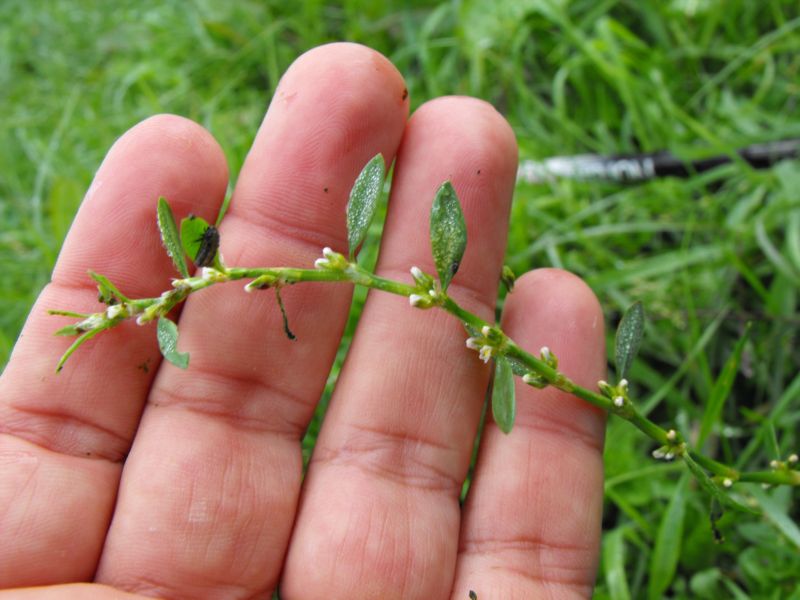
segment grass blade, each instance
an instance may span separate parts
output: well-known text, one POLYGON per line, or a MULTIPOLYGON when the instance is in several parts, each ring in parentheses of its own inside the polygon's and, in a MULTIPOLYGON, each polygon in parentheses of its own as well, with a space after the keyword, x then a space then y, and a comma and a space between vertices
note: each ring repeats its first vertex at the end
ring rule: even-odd
POLYGON ((749 335, 752 324, 748 323, 745 330, 716 380, 713 387, 702 419, 696 447, 701 449, 715 423, 719 420, 724 403, 729 396, 741 361, 742 353, 749 335))
POLYGON ((663 516, 657 533, 655 547, 651 556, 648 589, 648 600, 661 600, 673 579, 677 566, 680 553, 686 504, 687 485, 689 480, 689 474, 685 473, 681 478, 675 489, 666 511, 663 516))

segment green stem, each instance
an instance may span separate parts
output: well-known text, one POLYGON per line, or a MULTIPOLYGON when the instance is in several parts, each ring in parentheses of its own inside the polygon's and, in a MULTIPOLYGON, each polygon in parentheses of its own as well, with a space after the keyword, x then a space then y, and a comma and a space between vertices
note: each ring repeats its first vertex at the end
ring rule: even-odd
MULTIPOLYGON (((482 331, 487 325, 502 337, 497 351, 514 358, 553 387, 576 396, 590 404, 625 419, 659 444, 673 448, 677 454, 685 452, 697 463, 713 474, 739 481, 800 486, 800 472, 787 469, 753 472, 741 472, 687 448, 685 442, 673 433, 671 439, 668 432, 645 416, 628 400, 621 406, 617 406, 610 398, 576 384, 553 366, 521 348, 496 327, 464 309, 444 293, 435 303, 475 331, 482 331)), ((383 278, 351 262, 344 262, 337 268, 302 269, 289 267, 273 268, 229 268, 219 272, 221 279, 190 277, 179 281, 178 286, 166 300, 163 295, 159 297, 127 300, 126 304, 131 308, 131 317, 142 313, 145 309, 160 303, 158 310, 170 309, 194 292, 220 282, 250 279, 266 278, 266 287, 306 282, 350 282, 354 284, 406 297, 423 292, 419 287, 383 278)), ((98 328, 83 333, 69 348, 58 363, 59 370, 70 355, 84 342, 106 329, 113 327, 124 319, 117 318, 103 322, 98 328)), ((96 280, 102 279, 115 293, 124 298, 113 285, 100 275, 92 274, 96 280)), ((86 317, 91 316, 63 311, 49 311, 53 314, 86 317)), ((100 319, 105 313, 97 313, 100 319)))

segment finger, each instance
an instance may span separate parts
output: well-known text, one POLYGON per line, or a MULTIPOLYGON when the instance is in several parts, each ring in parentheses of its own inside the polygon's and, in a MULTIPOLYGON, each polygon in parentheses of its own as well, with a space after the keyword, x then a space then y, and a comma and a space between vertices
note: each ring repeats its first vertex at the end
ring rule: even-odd
MULTIPOLYGON (((474 480, 466 501, 453 599, 467 598, 469 590, 474 590, 481 600, 550 597, 590 597, 597 564, 603 492, 602 453, 605 413, 551 387, 539 391, 516 380, 517 418, 512 432, 506 436, 491 422, 485 428, 474 480)), ((536 350, 545 345, 559 358, 559 369, 579 385, 591 388, 605 375, 603 316, 591 290, 578 278, 563 271, 544 269, 522 276, 507 299, 503 322, 505 331, 523 347, 536 350)))
POLYGON ((33 587, 0 591, 0 600, 144 600, 144 596, 130 594, 107 586, 95 584, 67 584, 42 587, 33 587))
MULTIPOLYGON (((181 318, 182 344, 193 353, 187 372, 165 365, 158 376, 126 467, 117 507, 97 579, 124 589, 151 594, 191 598, 262 597, 276 585, 294 517, 302 473, 300 440, 323 389, 348 312, 351 291, 348 285, 307 284, 284 290, 284 301, 296 342, 286 339, 272 290, 247 296, 239 285, 217 286, 189 299, 181 318)), ((391 162, 402 133, 407 111, 402 77, 387 60, 374 51, 351 43, 316 48, 297 60, 282 79, 242 171, 230 210, 221 229, 221 249, 230 264, 311 266, 325 245, 345 252, 345 208, 349 189, 362 166, 379 151, 391 162)))
POLYGON ((0 529, 7 543, 0 543, 0 587, 43 584, 90 578, 94 572, 113 507, 122 462, 127 454, 159 356, 153 332, 127 323, 106 332, 79 349, 58 376, 55 372, 56 361, 73 340, 52 335, 65 320, 46 315, 46 309, 98 311, 96 284, 86 275, 89 268, 106 275, 124 292, 135 297, 154 295, 167 284, 174 270, 159 241, 154 214, 157 196, 166 195, 180 211, 193 205, 195 212, 213 216, 224 195, 228 171, 217 143, 199 126, 179 117, 161 116, 146 120, 122 136, 104 160, 70 230, 49 285, 42 292, 31 313, 0 382, 0 459, 3 474, 0 484, 0 529))
MULTIPOLYGON (((290 598, 440 598, 450 592, 459 526, 458 496, 467 466, 489 372, 464 346, 465 332, 456 319, 438 310, 424 312, 410 307, 407 299, 374 292, 369 297, 312 459, 282 586, 290 598)), ((469 98, 444 98, 425 104, 410 120, 399 155, 378 272, 393 279, 410 280, 408 269, 413 265, 434 273, 427 227, 433 196, 442 181, 450 178, 463 204, 469 240, 460 270, 447 292, 457 301, 487 319, 492 319, 518 154, 513 133, 503 118, 488 104, 469 98)))

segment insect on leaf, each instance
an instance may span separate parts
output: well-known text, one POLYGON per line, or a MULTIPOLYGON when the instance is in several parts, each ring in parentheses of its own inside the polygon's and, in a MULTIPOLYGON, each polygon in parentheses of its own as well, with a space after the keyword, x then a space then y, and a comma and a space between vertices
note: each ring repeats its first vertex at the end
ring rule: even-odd
POLYGON ((446 290, 449 284, 459 267, 466 247, 467 237, 465 221, 457 195, 451 183, 447 181, 439 187, 433 202, 430 220, 430 232, 433 258, 439 275, 442 291, 446 290))
POLYGON ((157 207, 157 214, 158 224, 163 243, 168 253, 180 275, 185 278, 190 277, 184 256, 174 216, 168 203, 164 197, 159 197, 157 207))
POLYGON ((366 237, 367 232, 376 210, 377 204, 384 184, 386 167, 383 156, 379 153, 368 162, 358 176, 351 190, 346 212, 348 240, 350 260, 354 259, 356 250, 366 237))
POLYGON ((219 233, 217 229, 200 217, 191 215, 181 221, 180 236, 183 249, 186 253, 198 267, 209 266, 213 264, 219 247, 219 233))
POLYGON ((158 321, 157 330, 157 337, 160 350, 165 359, 181 369, 187 369, 189 361, 189 353, 182 353, 177 350, 178 334, 177 324, 165 317, 160 317, 158 321))
POLYGON ((496 366, 495 369, 492 396, 492 412, 494 420, 502 431, 507 434, 512 430, 515 418, 515 390, 514 385, 513 372, 510 362, 503 356, 498 356, 495 362, 496 366))
POLYGON ((638 353, 644 330, 644 310, 641 302, 637 301, 626 310, 617 329, 615 343, 615 361, 618 380, 624 378, 638 353))

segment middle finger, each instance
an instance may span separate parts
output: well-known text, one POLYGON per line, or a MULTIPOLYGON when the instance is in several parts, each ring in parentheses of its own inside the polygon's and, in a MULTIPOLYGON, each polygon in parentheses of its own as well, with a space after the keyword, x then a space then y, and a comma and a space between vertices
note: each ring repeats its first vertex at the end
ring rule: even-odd
MULTIPOLYGON (((98 580, 124 589, 171 597, 230 598, 266 595, 276 584, 293 520, 301 479, 300 439, 322 391, 349 308, 350 289, 347 285, 305 284, 284 292, 285 305, 298 340, 292 343, 282 334, 281 317, 271 292, 246 296, 239 285, 218 286, 189 299, 180 319, 181 346, 192 351, 191 367, 185 372, 165 363, 158 375, 124 472, 117 507, 101 560, 98 580)), ((221 228, 222 250, 232 264, 310 266, 325 245, 344 251, 344 208, 349 188, 364 163, 379 151, 391 162, 408 113, 402 78, 386 59, 366 48, 348 43, 317 48, 297 60, 281 81, 240 176, 231 209, 221 228)))

